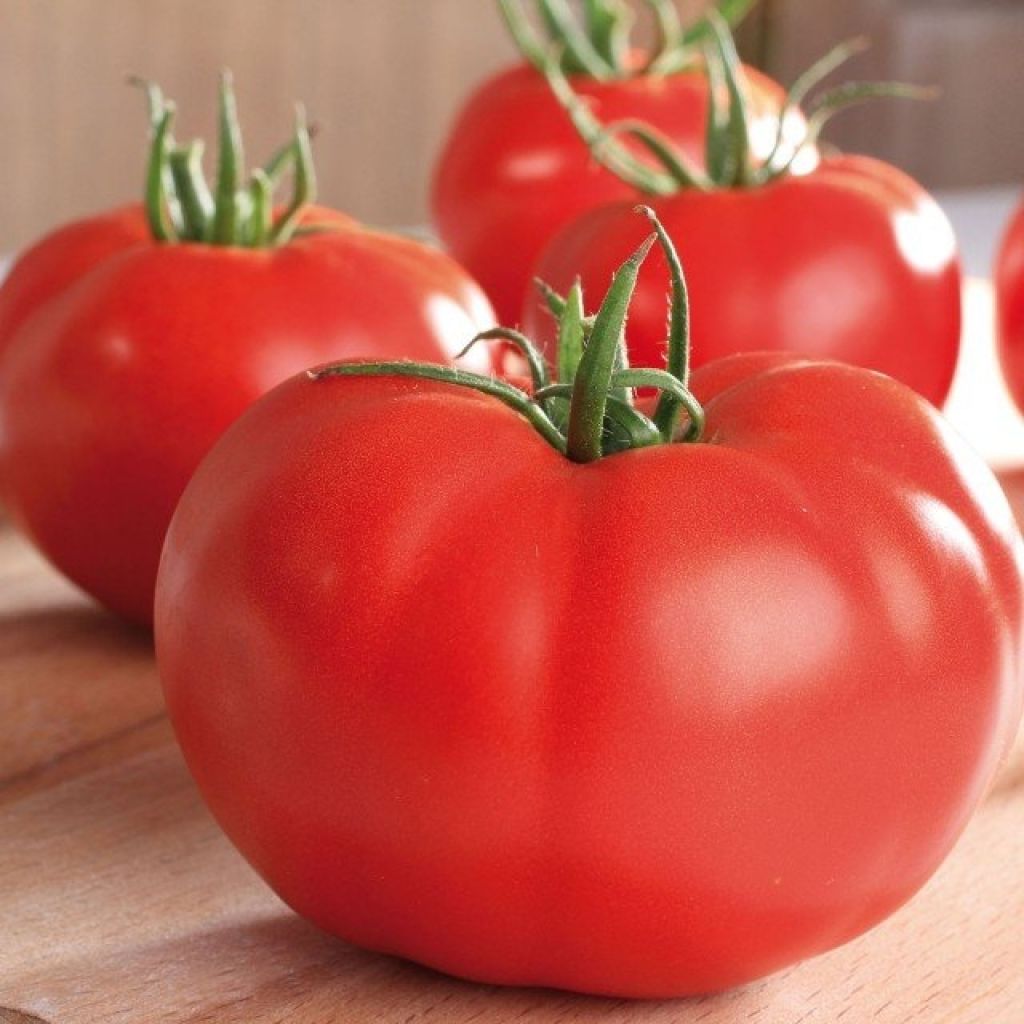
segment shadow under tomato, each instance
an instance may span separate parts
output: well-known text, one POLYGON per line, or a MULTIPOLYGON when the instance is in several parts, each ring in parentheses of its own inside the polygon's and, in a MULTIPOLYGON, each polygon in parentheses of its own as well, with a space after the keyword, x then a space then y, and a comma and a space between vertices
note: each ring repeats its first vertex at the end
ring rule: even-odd
POLYGON ((0 1007, 0 1024, 51 1024, 42 1018, 28 1014, 22 1012, 11 1008, 0 1007))
POLYGON ((72 600, 57 605, 35 606, 0 613, 0 793, 11 784, 81 750, 93 747, 161 714, 163 705, 157 679, 150 635, 89 604, 72 600))
MULTIPOLYGON (((70 978, 88 973, 91 990, 112 993, 106 1004, 113 1019, 132 1010, 126 999, 138 999, 134 985, 139 977, 146 977, 148 992, 176 993, 160 1007, 170 1020, 216 1011, 218 1022, 254 1024, 284 1020, 337 1020, 399 1024, 432 1021, 538 1021, 571 1020, 579 1024, 642 1024, 660 1004, 579 996, 550 990, 503 988, 465 982, 398 959, 362 951, 322 933, 298 917, 283 911, 245 924, 217 928, 195 935, 153 944, 102 963, 71 965, 60 973, 70 978)), ((680 1021, 701 1020, 728 1004, 739 1005, 756 994, 750 989, 720 996, 672 1002, 680 1021)), ((68 1009, 74 1008, 74 990, 70 989, 68 1009)))
POLYGON ((128 651, 152 651, 152 634, 142 627, 129 623, 100 607, 83 601, 70 600, 54 605, 29 607, 0 613, 0 656, 8 654, 8 644, 23 647, 52 642, 57 638, 91 648, 119 648, 128 651))

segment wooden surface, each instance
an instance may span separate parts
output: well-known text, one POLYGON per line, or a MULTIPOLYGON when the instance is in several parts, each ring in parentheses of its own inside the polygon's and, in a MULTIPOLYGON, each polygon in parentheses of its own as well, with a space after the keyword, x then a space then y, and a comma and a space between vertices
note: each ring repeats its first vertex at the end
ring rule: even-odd
MULTIPOLYGON (((741 991, 706 999, 652 1005, 580 998, 547 992, 502 990, 462 983, 398 961, 361 952, 321 934, 288 912, 265 888, 223 838, 198 799, 164 719, 149 639, 93 607, 0 524, 0 1024, 178 1024, 183 1021, 232 1024, 490 1024, 919 1024, 1022 1024, 1024 1020, 1024 743, 1020 744, 952 857, 921 894, 883 926, 849 946, 741 991)), ((1024 429, 999 393, 985 324, 992 303, 986 289, 975 284, 970 302, 976 329, 951 411, 988 455, 1024 452, 1024 429)), ((1009 472, 1003 479, 1024 515, 1024 472, 1009 472)))

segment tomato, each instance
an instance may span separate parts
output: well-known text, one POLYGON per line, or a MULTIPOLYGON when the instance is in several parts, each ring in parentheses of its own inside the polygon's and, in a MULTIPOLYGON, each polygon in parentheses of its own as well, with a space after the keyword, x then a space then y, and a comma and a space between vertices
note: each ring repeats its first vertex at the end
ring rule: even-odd
MULTIPOLYGON (((954 232, 942 210, 918 184, 894 167, 866 157, 844 156, 825 159, 815 171, 802 175, 785 175, 759 188, 689 191, 651 201, 669 232, 677 239, 694 302, 694 360, 697 367, 737 352, 756 350, 790 351, 853 363, 895 376, 940 407, 949 394, 960 348, 962 276, 954 232)), ((536 268, 536 275, 563 291, 579 273, 587 293, 600 293, 614 270, 616 253, 640 240, 643 230, 632 213, 632 202, 621 202, 590 212, 565 229, 551 244, 536 268)), ((645 365, 657 365, 664 350, 664 265, 656 258, 647 266, 627 329, 631 359, 645 365)), ((529 298, 521 314, 525 332, 541 339, 550 351, 554 338, 553 322, 536 297, 529 298)))
POLYGON ((74 222, 55 231, 23 254, 0 289, 0 355, 4 351, 21 323, 37 308, 73 285, 77 279, 126 247, 143 241, 150 237, 143 206, 133 203, 100 216, 74 222))
MULTIPOLYGON (((617 277, 570 384, 536 386, 533 400, 498 382, 410 364, 341 365, 293 378, 262 399, 224 435, 190 482, 169 531, 157 589, 156 649, 170 716, 196 782, 228 836, 284 900, 321 927, 354 943, 487 983, 551 986, 614 996, 663 997, 707 992, 742 983, 855 937, 906 901, 941 863, 1006 753, 1021 710, 1022 542, 995 478, 927 402, 896 381, 862 369, 775 353, 711 363, 692 380, 704 407, 684 433, 652 438, 639 411, 614 393, 632 380, 687 399, 678 286, 670 372, 615 373, 613 355, 641 250, 617 277), (612 428, 629 423, 632 440, 623 449, 612 428), (558 409, 572 389, 568 426, 558 409)), ((562 336, 581 339, 571 299, 562 336)))
POLYGON ((998 349, 1003 372, 1012 395, 1020 408, 1024 409, 1024 203, 1018 209, 1008 228, 998 255, 995 278, 998 322, 998 349))
MULTIPOLYGON (((565 226, 596 206, 631 197, 633 190, 592 159, 542 77, 528 62, 495 75, 474 92, 453 124, 436 165, 432 191, 433 225, 447 248, 481 283, 503 323, 517 322, 525 296, 532 294, 531 272, 547 243, 565 226)), ((595 112, 606 122, 640 118, 654 126, 698 164, 702 163, 708 104, 707 80, 697 51, 676 72, 664 75, 631 72, 603 81, 579 72, 570 76, 573 87, 593 104, 595 112)), ((744 69, 753 116, 753 147, 757 156, 765 159, 774 147, 785 92, 776 82, 752 68, 744 69)), ((793 131, 798 135, 803 118, 791 117, 793 131)))
MULTIPOLYGON (((449 361, 473 334, 494 321, 479 287, 447 256, 417 243, 369 230, 342 214, 309 206, 302 215, 299 233, 288 242, 262 247, 191 241, 157 242, 138 209, 120 210, 62 229, 24 255, 0 292, 0 487, 11 517, 65 575, 114 611, 141 624, 150 622, 159 552, 175 505, 195 467, 223 430, 255 399, 301 368, 332 358, 365 354, 449 361)), ((489 360, 481 351, 468 364, 486 369, 489 360)))

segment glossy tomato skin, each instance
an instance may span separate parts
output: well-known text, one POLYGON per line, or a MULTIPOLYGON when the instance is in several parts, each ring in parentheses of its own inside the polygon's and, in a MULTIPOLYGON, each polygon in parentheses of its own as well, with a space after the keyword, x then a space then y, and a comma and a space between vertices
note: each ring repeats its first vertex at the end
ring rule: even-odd
MULTIPOLYGON (((435 172, 432 195, 433 224, 449 251, 481 282, 503 324, 516 324, 526 295, 532 291, 531 272, 547 243, 563 228, 590 209, 634 195, 634 189, 597 165, 541 75, 531 66, 517 66, 487 81, 471 98, 458 117, 443 148, 435 172)), ((616 82, 600 82, 585 76, 570 76, 575 91, 592 102, 594 113, 605 123, 636 118, 653 126, 678 145, 689 158, 703 167, 708 94, 705 72, 697 68, 667 77, 643 76, 616 82)), ((765 159, 774 145, 784 93, 780 85, 750 67, 746 71, 754 119, 752 135, 754 154, 765 159)), ((792 128, 798 133, 804 119, 795 117, 792 128)))
MULTIPOLYGON (((81 253, 44 240, 53 260, 38 262, 31 251, 23 261, 65 281, 55 289, 45 280, 35 290, 53 294, 27 314, 0 347, 0 487, 10 515, 63 573, 111 609, 136 622, 151 623, 153 593, 160 550, 174 507, 195 467, 220 434, 255 399, 300 369, 337 357, 405 358, 449 362, 474 333, 494 324, 481 290, 448 257, 410 241, 365 230, 343 215, 312 209, 307 221, 331 228, 269 251, 126 240, 69 283, 66 270, 81 253)), ((16 266, 11 281, 21 289, 33 284, 16 266)), ((489 369, 488 356, 481 350, 471 358, 476 369, 489 369)))
POLYGON ((998 256, 995 276, 998 323, 998 350, 1006 382, 1018 406, 1024 411, 1024 203, 1014 215, 1005 236, 998 256))
MULTIPOLYGON (((687 192, 651 203, 680 251, 692 300, 694 366, 746 351, 789 351, 861 365, 896 377, 940 407, 948 396, 960 349, 962 275, 954 232, 943 212, 921 187, 897 169, 868 157, 829 158, 810 174, 786 177, 764 188, 707 193, 687 192)), ((587 295, 598 296, 609 286, 617 255, 641 240, 646 229, 632 211, 633 203, 620 203, 587 214, 556 237, 537 266, 536 275, 563 292, 580 273, 587 295)), ((661 365, 665 357, 665 261, 659 252, 645 265, 628 326, 629 349, 635 366, 661 365)), ((554 323, 534 296, 523 306, 524 329, 552 348, 554 323)))
POLYGON ((998 484, 927 404, 895 381, 857 369, 809 362, 779 365, 778 355, 710 366, 694 383, 708 404, 708 444, 636 450, 581 468, 555 453, 511 410, 471 392, 393 379, 292 379, 260 402, 219 443, 192 480, 170 529, 157 589, 157 654, 170 714, 191 770, 216 817, 245 856, 294 909, 344 939, 476 980, 633 997, 663 997, 708 992, 748 981, 848 940, 892 912, 921 886, 948 852, 1007 751, 1021 710, 1021 540, 998 484))
POLYGON ((4 351, 20 324, 39 307, 74 284, 76 280, 125 247, 142 243, 150 236, 141 204, 130 204, 97 216, 68 224, 54 231, 24 253, 11 270, 0 289, 0 354, 4 351))

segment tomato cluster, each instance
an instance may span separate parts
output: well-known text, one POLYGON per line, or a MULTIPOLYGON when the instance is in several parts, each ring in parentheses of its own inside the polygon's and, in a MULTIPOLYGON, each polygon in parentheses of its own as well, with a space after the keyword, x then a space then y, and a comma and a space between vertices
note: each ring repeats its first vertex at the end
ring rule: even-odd
MULTIPOLYGON (((173 138, 173 107, 150 85, 151 137, 145 201, 59 229, 24 254, 0 291, 0 493, 14 520, 60 570, 112 610, 153 628, 168 710, 186 760, 211 810, 239 850, 291 907, 343 939, 473 979, 632 997, 692 995, 743 983, 858 936, 910 898, 943 861, 1009 750, 1023 710, 1024 544, 996 479, 941 418, 959 352, 961 274, 953 230, 933 199, 901 171, 866 157, 821 155, 817 133, 850 101, 919 91, 889 84, 807 94, 858 48, 840 45, 788 91, 740 62, 728 26, 750 3, 728 0, 688 30, 667 1, 654 3, 660 40, 650 53, 630 44, 629 6, 615 0, 538 0, 539 24, 526 17, 525 0, 498 0, 525 62, 481 87, 457 121, 434 175, 434 220, 454 258, 317 205, 309 133, 301 112, 291 142, 245 182, 231 80, 221 86, 219 175, 212 191, 199 169, 200 147, 173 138), (274 188, 290 173, 294 194, 278 206, 274 188)), ((1024 212, 1005 246, 999 274, 1003 361, 1024 402, 1024 212)))

